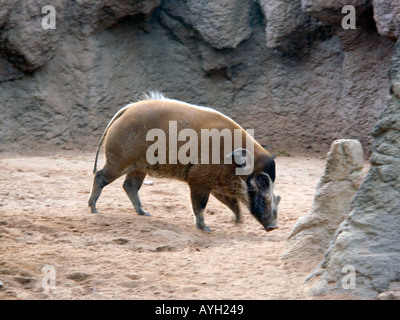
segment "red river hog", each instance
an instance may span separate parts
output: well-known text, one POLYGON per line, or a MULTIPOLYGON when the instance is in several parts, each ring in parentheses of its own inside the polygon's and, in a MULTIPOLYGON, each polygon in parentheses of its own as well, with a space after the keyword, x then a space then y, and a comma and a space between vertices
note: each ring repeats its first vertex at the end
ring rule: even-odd
POLYGON ((206 231, 211 229, 205 224, 203 214, 210 194, 231 209, 239 222, 241 213, 239 204, 243 203, 268 232, 277 228, 277 213, 280 196, 274 195, 275 169, 275 161, 272 155, 261 146, 253 137, 251 130, 246 131, 230 118, 211 108, 197 106, 179 101, 166 98, 157 93, 150 93, 144 100, 130 104, 119 110, 108 124, 98 145, 94 167, 94 177, 88 203, 92 213, 96 213, 96 203, 104 187, 123 175, 126 175, 123 187, 138 215, 150 215, 142 207, 138 193, 146 175, 164 177, 185 181, 189 185, 192 208, 195 218, 197 228, 206 231), (106 161, 103 168, 97 172, 97 162, 100 149, 103 143, 106 161))

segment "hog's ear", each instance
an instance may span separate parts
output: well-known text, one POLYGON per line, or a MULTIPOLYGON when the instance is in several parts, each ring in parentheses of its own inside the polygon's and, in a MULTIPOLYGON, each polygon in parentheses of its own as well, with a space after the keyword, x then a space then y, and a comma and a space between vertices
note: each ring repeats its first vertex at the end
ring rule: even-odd
POLYGON ((271 185, 271 180, 268 174, 264 173, 259 173, 261 174, 257 174, 255 178, 255 182, 258 187, 259 188, 264 189, 268 189, 271 185))
POLYGON ((268 174, 264 173, 258 173, 260 174, 256 174, 251 178, 250 183, 251 187, 255 190, 254 191, 262 192, 266 192, 271 187, 272 183, 272 181, 268 174))

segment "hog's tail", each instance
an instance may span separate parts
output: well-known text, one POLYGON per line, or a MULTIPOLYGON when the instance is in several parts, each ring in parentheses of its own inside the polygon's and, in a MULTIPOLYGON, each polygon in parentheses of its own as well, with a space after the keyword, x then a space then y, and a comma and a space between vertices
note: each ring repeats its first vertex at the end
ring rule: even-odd
POLYGON ((127 105, 119 110, 113 117, 108 124, 102 135, 100 140, 98 144, 94 165, 93 174, 96 174, 97 170, 97 163, 100 149, 102 146, 105 138, 109 129, 113 122, 121 116, 126 110, 126 109, 130 107, 130 105, 127 105))

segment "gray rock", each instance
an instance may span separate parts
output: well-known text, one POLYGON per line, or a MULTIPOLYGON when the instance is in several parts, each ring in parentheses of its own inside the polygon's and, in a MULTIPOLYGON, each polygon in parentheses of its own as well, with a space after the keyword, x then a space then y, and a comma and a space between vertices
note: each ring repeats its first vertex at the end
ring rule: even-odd
POLYGON ((341 12, 343 7, 346 5, 351 5, 356 8, 356 16, 361 16, 364 11, 371 6, 371 0, 301 0, 303 10, 307 13, 313 16, 323 22, 329 24, 339 24, 345 15, 341 12))
POLYGON ((248 39, 252 31, 250 24, 250 12, 252 5, 252 0, 218 0, 214 1, 200 0, 178 0, 170 1, 165 1, 163 5, 168 14, 172 16, 180 19, 195 29, 208 44, 218 49, 229 48, 236 48, 243 40, 248 39))
POLYGON ((349 213, 351 209, 351 202, 363 179, 362 169, 364 159, 362 146, 358 140, 342 139, 334 141, 328 154, 325 171, 318 184, 315 194, 313 205, 309 214, 299 219, 289 235, 287 244, 284 252, 281 257, 284 260, 295 262, 297 268, 301 267, 302 269, 310 271, 321 261, 329 243, 332 239, 335 232, 341 223, 349 213))
POLYGON ((114 24, 122 18, 129 16, 133 16, 141 14, 147 17, 161 4, 161 0, 143 0, 129 1, 107 0, 86 0, 82 1, 76 1, 68 3, 66 23, 73 32, 80 32, 87 36, 92 33, 101 31, 114 24))
POLYGON ((374 13, 374 17, 378 31, 380 35, 398 39, 400 35, 400 2, 396 0, 373 0, 374 13))
POLYGON ((400 3, 396 0, 332 0, 328 1, 316 0, 301 0, 303 10, 314 17, 325 23, 334 25, 339 24, 345 15, 341 12, 343 7, 346 5, 352 5, 355 9, 357 18, 363 18, 365 11, 373 6, 373 15, 376 25, 376 27, 380 35, 398 39, 400 32, 400 3))
POLYGON ((12 8, 16 5, 15 1, 1 0, 0 1, 0 27, 1 27, 5 24, 8 19, 9 14, 12 8))
POLYGON ((388 291, 386 292, 380 293, 377 298, 380 300, 400 300, 400 292, 398 291, 388 291))
POLYGON ((3 57, 0 54, 0 82, 2 81, 6 81, 21 78, 24 76, 24 73, 13 65, 7 58, 3 57))
POLYGON ((55 8, 56 16, 56 29, 43 29, 41 20, 46 16, 42 12, 42 8, 49 3, 43 0, 35 0, 11 2, 0 8, 0 26, 5 25, 2 32, 0 30, 0 50, 4 52, 0 58, 0 76, 3 81, 21 77, 20 71, 32 71, 42 66, 54 57, 62 33, 65 34, 72 30, 76 33, 88 34, 105 29, 127 15, 135 15, 140 13, 148 15, 160 4, 161 0, 146 0, 130 2, 105 0, 101 1, 83 1, 69 2, 65 0, 55 0, 50 4, 55 8))
POLYGON ((303 12, 301 5, 301 1, 271 0, 258 0, 267 22, 266 29, 266 39, 267 47, 270 48, 293 54, 298 50, 306 49, 307 42, 317 30, 321 26, 318 22, 307 14, 303 12))
MULTIPOLYGON (((341 284, 344 276, 341 271, 343 266, 352 266, 356 272, 356 285, 349 293, 355 296, 371 298, 376 297, 381 293, 389 290, 392 283, 397 282, 400 276, 400 249, 398 245, 400 241, 400 235, 398 231, 400 227, 400 164, 400 131, 398 130, 400 110, 400 100, 396 95, 392 95, 388 101, 386 107, 373 131, 374 140, 372 147, 371 167, 362 185, 354 198, 352 210, 336 232, 319 270, 315 273, 318 280, 311 292, 313 294, 323 294, 346 291, 341 284)), ((392 62, 391 77, 397 80, 400 63, 400 42, 398 41, 392 62)))
MULTIPOLYGON (((46 5, 46 1, 38 0, 31 0, 29 1, 19 1, 12 7, 8 7, 7 17, 3 31, 0 35, 0 48, 7 53, 7 60, 13 64, 13 66, 22 71, 32 71, 43 65, 53 57, 55 53, 60 34, 58 29, 42 29, 42 19, 45 15, 41 13, 42 7, 46 5)), ((52 3, 56 11, 63 12, 65 0, 59 0, 52 3)))
MULTIPOLYGON (((57 10, 57 29, 44 40, 31 23, 40 23, 43 16, 38 9, 44 1, 19 1, 16 9, 9 4, 0 6, 1 25, 0 38, 13 41, 0 41, 0 142, 2 150, 35 151, 37 144, 51 148, 95 148, 105 125, 117 109, 130 102, 146 90, 161 90, 169 97, 216 108, 233 118, 245 128, 254 129, 256 138, 263 144, 272 146, 271 150, 296 150, 328 151, 331 141, 341 137, 357 138, 367 150, 371 139, 370 132, 386 100, 388 78, 387 73, 394 46, 393 41, 370 29, 360 26, 354 31, 332 33, 329 28, 307 29, 313 25, 308 22, 301 28, 295 13, 286 14, 283 1, 278 13, 285 21, 271 23, 275 48, 267 48, 266 33, 268 22, 261 7, 254 1, 215 1, 210 5, 215 11, 210 15, 201 12, 204 1, 162 1, 161 6, 159 0, 137 1, 88 0, 74 1, 57 0, 53 2, 57 10), (290 18, 299 26, 297 31, 291 27, 290 18)), ((392 84, 392 91, 398 91, 398 86, 392 84)))

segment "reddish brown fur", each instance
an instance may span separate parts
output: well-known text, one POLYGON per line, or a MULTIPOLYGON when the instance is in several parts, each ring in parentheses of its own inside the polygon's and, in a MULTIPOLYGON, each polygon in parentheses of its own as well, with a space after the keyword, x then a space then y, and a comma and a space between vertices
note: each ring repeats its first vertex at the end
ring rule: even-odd
MULTIPOLYGON (((199 145, 199 159, 197 164, 181 164, 178 159, 177 164, 170 164, 168 153, 166 164, 149 164, 146 158, 146 151, 155 141, 146 141, 146 136, 150 129, 161 129, 166 133, 168 146, 169 121, 177 121, 177 132, 185 128, 190 128, 196 131, 200 144, 201 129, 216 129, 221 130, 227 128, 233 133, 233 129, 240 129, 242 134, 242 147, 246 148, 246 137, 254 143, 254 168, 253 175, 264 171, 267 164, 273 162, 271 155, 242 128, 231 119, 212 109, 199 107, 174 100, 146 100, 134 103, 124 109, 119 116, 112 120, 105 132, 105 149, 106 163, 103 169, 96 173, 89 202, 92 212, 96 212, 95 205, 103 187, 122 175, 127 174, 124 187, 136 210, 140 214, 147 214, 141 207, 137 193, 146 174, 177 179, 188 183, 190 187, 193 210, 195 214, 198 228, 208 230, 203 220, 202 213, 210 193, 214 195, 234 212, 238 221, 240 217, 239 200, 247 204, 248 201, 245 182, 248 177, 235 175, 236 163, 225 164, 224 143, 220 143, 220 164, 201 164, 199 145)), ((178 141, 177 150, 187 142, 185 141, 178 141)))

